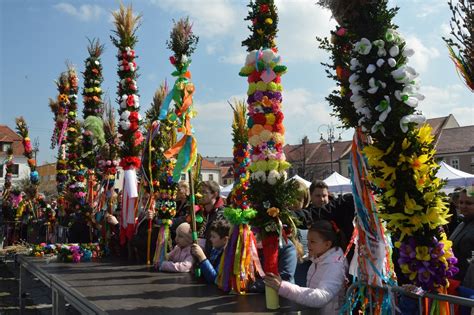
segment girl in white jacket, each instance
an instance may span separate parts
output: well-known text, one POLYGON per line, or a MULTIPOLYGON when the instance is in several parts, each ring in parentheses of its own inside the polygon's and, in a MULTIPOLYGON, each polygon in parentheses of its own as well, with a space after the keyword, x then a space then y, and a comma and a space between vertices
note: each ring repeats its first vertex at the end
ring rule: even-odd
POLYGON ((279 276, 272 274, 267 274, 264 279, 265 284, 275 289, 283 297, 309 307, 320 308, 320 314, 325 315, 337 314, 343 303, 345 291, 346 274, 348 266, 342 250, 344 237, 339 229, 333 221, 320 220, 313 223, 307 235, 309 256, 313 263, 310 267, 307 274, 307 287, 301 287, 286 281, 282 281, 279 276))

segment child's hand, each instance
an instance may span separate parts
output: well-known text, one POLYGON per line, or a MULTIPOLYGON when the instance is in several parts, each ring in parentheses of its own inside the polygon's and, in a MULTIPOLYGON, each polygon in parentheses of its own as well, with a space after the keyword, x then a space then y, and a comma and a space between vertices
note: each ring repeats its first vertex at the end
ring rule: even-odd
POLYGON ((147 211, 147 219, 149 220, 153 220, 153 219, 155 215, 155 211, 151 209, 150 209, 148 210, 147 211))
POLYGON ((191 247, 191 254, 200 262, 205 261, 203 260, 207 259, 207 258, 202 249, 198 244, 193 244, 191 247))
POLYGON ((278 291, 281 285, 282 280, 280 276, 271 273, 267 273, 264 278, 264 284, 278 291))

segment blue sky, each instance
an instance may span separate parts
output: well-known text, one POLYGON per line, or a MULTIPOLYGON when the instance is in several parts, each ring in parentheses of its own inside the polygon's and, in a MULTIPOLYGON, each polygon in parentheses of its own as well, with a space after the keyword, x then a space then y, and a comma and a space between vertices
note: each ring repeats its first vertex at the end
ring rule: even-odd
MULTIPOLYGON (((31 138, 40 137, 39 163, 55 161, 55 151, 49 149, 53 125, 47 99, 56 97, 55 78, 66 69, 65 61, 73 63, 80 72, 84 70, 84 61, 87 56, 87 38, 98 38, 107 46, 102 59, 104 70, 103 88, 112 100, 115 107, 116 65, 116 50, 109 39, 113 26, 110 13, 118 8, 118 1, 0 0, 0 123, 14 128, 14 118, 23 115, 29 124, 31 138)), ((195 101, 198 117, 193 120, 200 153, 206 156, 232 156, 231 127, 232 113, 226 101, 244 98, 247 87, 246 79, 237 75, 245 59, 245 50, 239 43, 249 35, 244 19, 247 14, 247 1, 235 0, 141 0, 133 2, 134 11, 144 14, 142 24, 137 33, 139 41, 136 47, 140 77, 138 81, 142 113, 149 107, 155 90, 164 79, 172 81, 170 74, 173 70, 167 58, 172 54, 165 46, 174 19, 189 15, 194 22, 194 29, 200 40, 190 68, 196 88, 195 101)), ((320 63, 327 60, 327 54, 317 48, 316 36, 327 36, 335 24, 328 12, 315 5, 316 0, 276 0, 280 19, 277 43, 282 57, 290 71, 281 79, 285 89, 283 97, 287 143, 294 144, 307 134, 311 142, 319 140, 318 128, 323 124, 337 121, 329 116, 331 109, 324 99, 335 84, 326 77, 320 63)), ((428 118, 453 114, 461 125, 474 125, 474 98, 458 77, 450 60, 441 37, 449 32, 450 13, 445 0, 393 0, 390 4, 400 6, 400 11, 395 21, 409 44, 416 52, 409 62, 420 74, 422 92, 426 97, 419 107, 428 118)), ((342 136, 348 140, 351 136, 351 131, 345 131, 342 136)))

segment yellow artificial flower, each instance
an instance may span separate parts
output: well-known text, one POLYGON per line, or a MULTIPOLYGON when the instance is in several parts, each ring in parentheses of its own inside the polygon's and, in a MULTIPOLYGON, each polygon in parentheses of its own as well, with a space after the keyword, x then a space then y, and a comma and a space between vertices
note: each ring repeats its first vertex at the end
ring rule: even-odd
POLYGON ((406 192, 405 194, 405 203, 404 212, 408 214, 414 214, 415 211, 418 211, 423 209, 423 207, 417 204, 415 200, 409 197, 409 196, 406 192))
POLYGON ((418 215, 414 215, 410 217, 410 222, 414 227, 418 227, 418 228, 422 226, 423 217, 418 215))
POLYGON ((270 207, 272 208, 267 209, 267 214, 272 217, 276 217, 278 216, 280 212, 279 208, 274 207, 270 207))
POLYGON ((402 143, 402 150, 405 150, 410 147, 411 143, 409 142, 408 138, 405 138, 402 143))
POLYGON ((257 29, 257 33, 260 35, 262 35, 264 31, 261 29, 257 29))
POLYGON ((433 137, 431 133, 432 129, 430 125, 426 124, 425 125, 421 127, 418 131, 418 135, 417 135, 419 139, 422 144, 428 144, 432 142, 433 141, 433 137))
POLYGON ((265 23, 270 25, 273 24, 273 20, 270 18, 266 18, 265 21, 265 23))
POLYGON ((417 246, 415 250, 416 250, 416 257, 418 260, 427 261, 431 260, 431 256, 429 252, 429 248, 426 246, 417 246))

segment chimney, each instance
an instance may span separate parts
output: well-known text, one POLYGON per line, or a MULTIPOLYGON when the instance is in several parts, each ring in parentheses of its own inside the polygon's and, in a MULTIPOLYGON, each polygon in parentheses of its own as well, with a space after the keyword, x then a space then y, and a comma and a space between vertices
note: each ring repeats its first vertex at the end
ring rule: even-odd
POLYGON ((303 140, 302 138, 302 145, 309 144, 309 140, 307 136, 304 136, 303 140))

